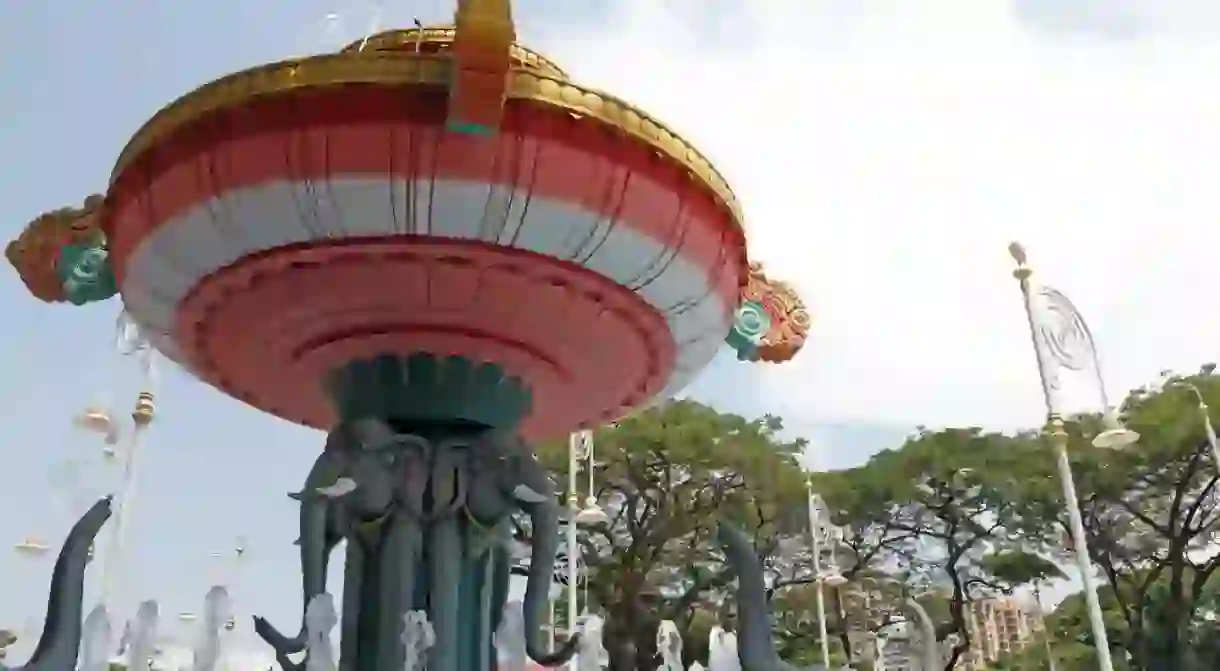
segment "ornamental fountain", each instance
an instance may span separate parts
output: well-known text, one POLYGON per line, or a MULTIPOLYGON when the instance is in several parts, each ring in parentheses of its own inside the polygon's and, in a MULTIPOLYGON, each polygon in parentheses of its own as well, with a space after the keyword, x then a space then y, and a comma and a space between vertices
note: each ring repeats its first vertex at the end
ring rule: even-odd
MULTIPOLYGON (((434 634, 426 665, 433 671, 473 671, 495 668, 493 637, 509 591, 509 515, 521 510, 534 530, 523 612, 528 657, 548 667, 563 664, 578 650, 576 635, 549 652, 543 632, 561 514, 553 484, 528 443, 603 424, 683 390, 727 341, 744 361, 789 361, 804 344, 810 319, 795 291, 748 260, 741 208, 729 186, 702 155, 663 124, 619 99, 576 84, 554 63, 518 44, 508 0, 459 0, 454 25, 382 32, 333 53, 256 66, 199 87, 156 113, 121 151, 105 192, 35 219, 5 252, 32 294, 43 301, 84 305, 120 296, 125 311, 159 353, 225 394, 276 417, 328 432, 325 445, 298 491, 302 605, 300 625, 287 633, 259 618, 255 628, 287 668, 305 668, 288 657, 307 651, 306 607, 328 593, 327 566, 333 548, 346 540, 339 669, 400 671, 408 652, 401 639, 404 615, 421 613, 434 634)), ((83 555, 71 536, 56 569, 44 642, 27 668, 42 671, 70 670, 79 644, 83 555)), ((73 533, 91 538, 109 506, 99 504, 73 533)))

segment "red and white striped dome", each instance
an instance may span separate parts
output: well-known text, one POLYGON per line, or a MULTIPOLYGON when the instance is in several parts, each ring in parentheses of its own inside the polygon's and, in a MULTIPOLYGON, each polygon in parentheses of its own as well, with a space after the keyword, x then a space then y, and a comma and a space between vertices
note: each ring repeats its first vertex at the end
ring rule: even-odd
POLYGON ((296 87, 203 105, 199 114, 184 113, 190 95, 158 116, 179 115, 152 141, 133 140, 112 179, 107 226, 111 258, 126 308, 168 356, 225 393, 291 421, 324 429, 335 419, 319 382, 326 373, 357 358, 424 351, 498 365, 530 386, 534 409, 522 428, 527 437, 555 436, 581 425, 613 420, 638 406, 681 390, 712 359, 730 328, 746 269, 743 233, 732 205, 680 162, 613 125, 537 99, 508 99, 498 135, 478 136, 445 131, 446 91, 440 87, 340 83, 296 87))

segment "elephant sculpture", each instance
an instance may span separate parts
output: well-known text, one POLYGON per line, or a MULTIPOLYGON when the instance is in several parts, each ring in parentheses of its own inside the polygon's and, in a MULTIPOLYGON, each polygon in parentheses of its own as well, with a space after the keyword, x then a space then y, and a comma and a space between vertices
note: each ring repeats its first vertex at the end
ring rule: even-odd
POLYGON ((98 501, 75 523, 68 535, 55 563, 50 586, 50 593, 43 631, 30 660, 24 666, 10 667, 0 664, 1 671, 72 671, 76 666, 82 633, 83 597, 85 570, 90 558, 92 543, 111 514, 112 499, 108 497, 98 501))
MULTIPOLYGON (((717 539, 725 552, 726 562, 738 579, 737 603, 738 613, 738 650, 742 671, 798 671, 797 667, 781 660, 775 650, 771 626, 771 614, 767 604, 763 567, 750 541, 740 530, 721 523, 717 530, 717 539)), ((906 602, 920 628, 922 643, 920 654, 922 667, 929 671, 939 668, 939 655, 933 624, 925 609, 913 598, 906 602)), ((809 670, 823 669, 819 664, 809 670)))
MULTIPOLYGON (((573 636, 554 652, 548 652, 541 635, 548 614, 547 595, 555 560, 559 511, 549 475, 520 441, 477 426, 422 426, 405 433, 381 421, 367 420, 337 426, 296 496, 300 503, 300 546, 303 604, 326 592, 328 557, 341 539, 346 545, 339 669, 400 671, 406 653, 400 641, 402 615, 413 610, 425 611, 435 632, 436 644, 429 649, 428 668, 434 671, 463 671, 495 668, 494 633, 508 595, 510 567, 509 515, 518 508, 530 516, 534 531, 533 556, 524 603, 528 655, 544 666, 562 665, 576 652, 579 637, 573 636)), ((298 668, 286 656, 305 650, 307 634, 303 616, 301 630, 293 637, 284 636, 262 618, 255 618, 256 631, 275 649, 283 667, 298 668)))
MULTIPOLYGON (((726 556, 726 562, 736 575, 738 582, 737 599, 738 619, 738 651, 742 671, 799 671, 797 667, 782 660, 776 651, 772 633, 772 618, 767 602, 763 567, 750 541, 740 530, 722 523, 717 527, 717 538, 726 556)), ((822 669, 820 665, 809 669, 822 669)))

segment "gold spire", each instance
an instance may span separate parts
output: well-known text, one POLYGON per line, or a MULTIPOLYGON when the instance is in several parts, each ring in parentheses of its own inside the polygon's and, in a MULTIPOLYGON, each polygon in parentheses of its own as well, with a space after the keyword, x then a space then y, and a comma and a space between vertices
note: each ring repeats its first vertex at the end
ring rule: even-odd
POLYGON ((476 134, 491 134, 498 129, 507 92, 507 78, 512 62, 511 54, 516 37, 512 16, 510 0, 459 0, 455 15, 454 68, 447 126, 453 131, 476 134))

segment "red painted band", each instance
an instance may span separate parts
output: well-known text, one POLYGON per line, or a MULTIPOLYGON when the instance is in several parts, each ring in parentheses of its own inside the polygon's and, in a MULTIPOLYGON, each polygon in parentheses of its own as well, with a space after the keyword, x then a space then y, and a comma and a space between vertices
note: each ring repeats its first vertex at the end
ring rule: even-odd
POLYGON ((675 347, 663 316, 632 292, 580 266, 519 250, 449 239, 388 237, 334 240, 284 247, 244 259, 202 280, 179 306, 174 337, 189 366, 201 377, 234 397, 286 419, 323 429, 333 418, 320 384, 324 374, 352 360, 387 352, 405 354, 417 351, 464 356, 475 362, 493 362, 526 381, 535 395, 535 410, 522 430, 532 437, 558 436, 579 424, 614 419, 662 391, 674 365, 675 347))
MULTIPOLYGON (((301 91, 254 101, 241 108, 223 110, 186 127, 139 158, 118 176, 109 195, 113 208, 108 231, 116 273, 121 283, 134 248, 151 233, 192 208, 237 189, 281 181, 323 181, 332 177, 383 177, 388 180, 460 180, 508 186, 549 199, 572 203, 589 212, 620 221, 665 247, 679 247, 682 256, 708 273, 726 304, 733 304, 746 274, 745 238, 739 226, 713 194, 674 163, 645 146, 590 120, 577 118, 561 110, 522 101, 509 101, 499 135, 490 137, 444 132, 445 95, 429 89, 394 89, 372 86, 301 91)), ((191 250, 171 250, 188 256, 191 250)))

